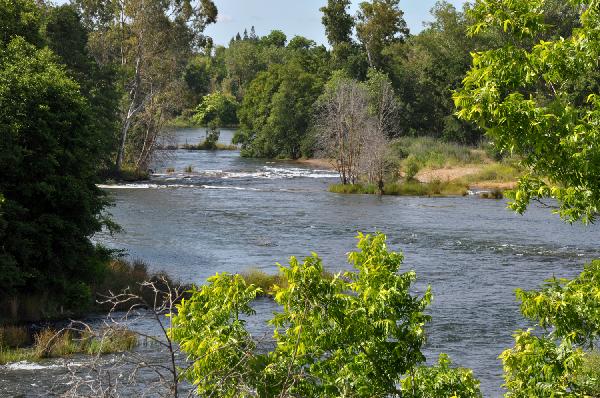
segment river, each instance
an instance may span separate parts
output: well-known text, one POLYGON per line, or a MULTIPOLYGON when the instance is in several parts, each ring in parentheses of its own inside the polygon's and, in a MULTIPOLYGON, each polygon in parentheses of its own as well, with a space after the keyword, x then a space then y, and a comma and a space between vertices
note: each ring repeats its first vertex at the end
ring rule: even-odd
MULTIPOLYGON (((237 151, 178 151, 164 151, 154 168, 154 174, 149 182, 106 187, 116 202, 110 213, 125 231, 116 235, 100 234, 94 239, 112 248, 125 249, 131 258, 146 260, 154 270, 164 270, 181 281, 200 283, 216 272, 238 272, 252 267, 272 273, 277 272, 276 262, 285 263, 291 254, 302 258, 316 251, 329 271, 347 270, 346 253, 354 249, 356 231, 387 233, 390 248, 405 253, 404 271, 414 269, 419 277, 414 291, 422 293, 429 284, 435 297, 429 311, 433 318, 427 329, 429 340, 424 352, 432 364, 440 352, 448 353, 456 365, 471 368, 481 381, 484 397, 501 396, 502 370, 498 355, 512 344, 512 332, 526 325, 519 313, 514 293, 515 288, 534 288, 553 275, 570 278, 580 273, 585 262, 600 257, 598 245, 599 226, 566 225, 547 209, 532 206, 523 217, 507 210, 505 201, 487 200, 470 197, 429 198, 423 197, 382 197, 362 195, 340 195, 327 192, 327 186, 336 181, 336 173, 291 162, 242 159, 237 151), (183 172, 190 165, 193 172, 183 172), (166 173, 171 166, 176 172, 166 173)), ((202 130, 189 129, 178 132, 178 142, 198 143, 203 136, 202 130)), ((276 308, 264 303, 254 322, 261 325, 276 308)), ((233 131, 224 130, 220 139, 224 142, 230 141, 233 131)), ((0 369, 0 379, 11 379, 9 369, 0 369)))

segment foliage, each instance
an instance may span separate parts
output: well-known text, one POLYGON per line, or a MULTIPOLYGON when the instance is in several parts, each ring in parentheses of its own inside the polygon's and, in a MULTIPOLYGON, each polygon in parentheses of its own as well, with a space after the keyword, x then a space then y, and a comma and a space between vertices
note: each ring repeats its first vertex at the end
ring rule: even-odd
POLYGON ((219 92, 215 92, 205 96, 196 109, 196 113, 194 116, 194 121, 202 125, 208 125, 211 123, 217 123, 218 126, 230 126, 238 124, 237 111, 239 105, 234 96, 219 92))
POLYGON ((354 19, 348 12, 351 3, 350 0, 328 0, 327 5, 319 9, 323 13, 322 22, 325 28, 328 42, 334 47, 342 43, 351 43, 352 30, 355 24, 354 19))
POLYGON ((375 68, 381 68, 384 64, 383 55, 383 51, 386 46, 403 40, 408 36, 409 32, 402 12, 399 7, 399 0, 373 0, 369 1, 364 1, 359 4, 359 10, 357 15, 356 28, 357 35, 363 46, 367 55, 370 67, 375 68))
POLYGON ((181 111, 186 104, 190 79, 184 80, 185 72, 194 49, 207 43, 203 33, 207 25, 216 22, 217 8, 211 0, 186 1, 130 0, 115 2, 100 2, 93 0, 75 0, 76 4, 90 33, 88 45, 92 54, 103 66, 117 69, 121 93, 120 110, 121 119, 115 163, 115 169, 120 170, 127 162, 139 169, 147 169, 167 121, 181 111))
POLYGON ((583 348, 592 346, 600 334, 600 266, 600 261, 596 260, 586 266, 581 275, 572 280, 551 279, 540 291, 517 291, 517 296, 522 301, 521 310, 524 316, 536 322, 545 332, 541 335, 535 334, 533 329, 515 332, 515 347, 507 350, 501 355, 504 366, 508 396, 521 397, 535 396, 540 397, 566 396, 571 397, 580 396, 590 389, 594 380, 580 377, 585 372, 584 363, 585 354, 583 348))
POLYGON ((452 182, 436 180, 427 183, 423 183, 413 180, 409 180, 401 183, 387 182, 381 192, 376 184, 333 184, 329 186, 329 191, 333 193, 350 194, 379 194, 395 196, 454 196, 459 195, 464 196, 467 192, 467 186, 461 182, 452 182))
POLYGON ((92 234, 100 230, 104 222, 101 212, 108 203, 103 193, 97 186, 97 167, 107 158, 106 132, 99 129, 90 112, 90 108, 80 93, 78 85, 71 79, 50 50, 36 48, 18 36, 0 47, 0 138, 0 168, 2 172, 0 187, 5 199, 2 210, 5 227, 0 238, 2 245, 0 288, 4 295, 26 291, 30 294, 51 290, 56 301, 67 300, 73 285, 92 282, 98 278, 103 260, 89 239, 92 234))
POLYGON ((271 65, 267 71, 259 73, 257 77, 251 84, 239 110, 240 130, 234 138, 234 143, 242 143, 242 155, 246 156, 274 158, 278 157, 296 159, 302 155, 302 143, 307 137, 312 106, 321 90, 322 84, 321 80, 313 74, 307 72, 295 63, 283 65, 271 65))
POLYGON ((535 42, 536 38, 545 33, 547 28, 544 18, 545 0, 495 1, 477 1, 472 11, 475 21, 468 31, 473 35, 493 29, 502 29, 512 42, 499 48, 474 54, 472 67, 464 81, 464 87, 457 91, 454 98, 461 118, 478 123, 503 151, 520 154, 529 172, 520 179, 511 207, 520 213, 524 212, 531 201, 546 198, 555 198, 561 206, 556 212, 569 222, 578 221, 589 222, 594 220, 600 205, 600 189, 597 166, 600 162, 600 149, 597 126, 600 115, 600 100, 598 96, 598 59, 600 55, 600 39, 597 32, 600 21, 600 8, 595 0, 568 2, 574 7, 578 7, 580 14, 580 27, 573 29, 566 38, 535 42))
POLYGON ((384 234, 359 236, 358 251, 349 254, 348 258, 355 271, 324 278, 321 259, 315 254, 301 262, 292 256, 288 267, 279 266, 287 285, 275 287, 275 301, 283 308, 270 322, 274 329, 275 346, 268 354, 257 348, 257 343, 245 328, 245 320, 254 312, 250 304, 261 290, 245 281, 240 275, 219 274, 209 279, 208 284, 191 292, 191 297, 182 301, 173 320, 171 334, 193 362, 184 377, 196 386, 198 394, 228 397, 238 396, 283 397, 299 396, 310 397, 382 397, 404 395, 399 382, 410 377, 412 385, 421 385, 428 374, 444 382, 445 391, 471 391, 473 395, 458 396, 477 396, 477 383, 467 371, 451 369, 447 360, 432 370, 416 368, 425 359, 420 349, 425 341, 424 326, 430 318, 423 312, 431 301, 429 288, 421 298, 409 293, 416 276, 414 272, 398 273, 404 256, 386 249, 384 234))
POLYGON ((437 365, 433 367, 418 367, 412 376, 402 380, 402 386, 403 390, 407 391, 407 396, 414 398, 446 397, 459 398, 477 398, 482 397, 479 387, 479 381, 474 378, 472 370, 457 368, 451 368, 451 361, 446 354, 441 354, 437 365))
POLYGON ((245 321, 240 316, 253 314, 254 310, 250 307, 250 303, 260 291, 255 287, 247 284, 240 275, 218 274, 208 279, 208 284, 197 290, 192 290, 190 299, 185 299, 177 306, 178 311, 172 320, 171 338, 180 344, 181 348, 194 362, 183 374, 186 379, 196 386, 198 395, 210 395, 222 397, 250 397, 250 391, 245 389, 245 378, 252 377, 251 372, 258 364, 253 353, 256 345, 245 328, 245 321))

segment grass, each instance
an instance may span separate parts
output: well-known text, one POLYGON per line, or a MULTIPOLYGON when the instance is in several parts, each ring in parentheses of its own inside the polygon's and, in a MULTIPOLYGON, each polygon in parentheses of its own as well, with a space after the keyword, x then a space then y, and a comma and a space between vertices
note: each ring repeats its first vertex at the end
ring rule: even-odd
POLYGON ((486 159, 485 152, 466 146, 453 143, 449 143, 429 137, 400 137, 392 142, 392 149, 398 158, 403 159, 411 158, 411 162, 415 162, 420 169, 426 168, 435 169, 446 167, 471 164, 482 164, 486 159))
MULTIPOLYGON (((155 294, 151 289, 142 287, 142 283, 147 282, 154 282, 160 292, 167 292, 169 286, 174 287, 181 287, 185 290, 189 290, 189 286, 174 281, 164 272, 159 272, 153 273, 149 272, 147 264, 140 260, 128 261, 121 259, 113 259, 107 265, 105 278, 102 283, 94 287, 93 291, 95 296, 101 299, 109 294, 109 292, 120 293, 126 290, 130 293, 139 296, 143 300, 142 307, 146 304, 150 305, 154 304, 155 294)), ((111 305, 104 305, 96 304, 96 310, 103 312, 111 309, 111 305)), ((134 302, 127 302, 116 308, 118 310, 128 310, 134 302)))
MULTIPOLYGON (((67 330, 58 331, 50 329, 43 329, 32 336, 33 344, 26 347, 19 345, 12 345, 3 338, 0 342, 0 364, 22 361, 37 361, 47 358, 53 358, 64 357, 76 354, 99 355, 118 352, 131 351, 138 343, 137 334, 127 329, 107 328, 102 330, 97 334, 93 334, 87 331, 67 330)), ((27 328, 23 327, 7 326, 0 328, 1 332, 11 328, 18 328, 23 333, 28 334, 27 328)))
POLYGON ((193 171, 193 166, 189 165, 188 166, 184 168, 184 172, 188 173, 192 173, 193 171))
POLYGON ((191 144, 184 144, 181 148, 188 150, 235 150, 240 149, 236 145, 230 144, 214 143, 210 143, 205 141, 195 145, 191 144))
POLYGON ((189 128, 202 127, 201 125, 194 121, 193 114, 188 112, 187 114, 183 114, 176 117, 172 119, 167 122, 167 127, 178 128, 189 128))
MULTIPOLYGON (((450 181, 443 182, 438 179, 428 183, 422 183, 415 181, 407 181, 400 183, 389 183, 384 186, 384 195, 403 196, 444 196, 465 195, 467 192, 467 188, 463 183, 450 181)), ((333 193, 350 194, 374 194, 378 193, 377 186, 370 184, 334 184, 329 186, 329 191, 333 193)))
POLYGON ((466 176, 460 179, 463 183, 470 184, 483 182, 506 183, 515 182, 522 174, 522 170, 510 163, 495 163, 486 165, 477 173, 466 176))

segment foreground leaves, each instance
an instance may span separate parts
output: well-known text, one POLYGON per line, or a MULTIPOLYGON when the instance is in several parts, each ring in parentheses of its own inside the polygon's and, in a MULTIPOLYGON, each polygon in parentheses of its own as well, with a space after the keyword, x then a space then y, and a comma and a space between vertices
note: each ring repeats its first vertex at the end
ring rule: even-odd
POLYGON ((190 299, 182 302, 173 321, 172 335, 193 362, 183 376, 197 386, 198 395, 225 397, 343 397, 437 396, 480 397, 479 386, 470 371, 451 368, 449 359, 443 355, 438 366, 431 369, 420 366, 425 360, 421 349, 426 340, 424 326, 431 318, 423 312, 432 301, 430 288, 421 297, 410 293, 411 287, 416 278, 414 271, 399 273, 403 258, 402 254, 388 251, 383 234, 359 235, 358 251, 347 256, 355 270, 331 277, 324 277, 321 259, 315 254, 301 262, 292 257, 288 267, 280 266, 282 275, 287 281, 287 287, 275 287, 275 301, 283 308, 270 322, 274 330, 270 353, 256 342, 245 329, 245 322, 240 316, 254 314, 250 304, 260 290, 248 285, 239 275, 219 274, 209 279, 208 285, 193 291, 190 299))

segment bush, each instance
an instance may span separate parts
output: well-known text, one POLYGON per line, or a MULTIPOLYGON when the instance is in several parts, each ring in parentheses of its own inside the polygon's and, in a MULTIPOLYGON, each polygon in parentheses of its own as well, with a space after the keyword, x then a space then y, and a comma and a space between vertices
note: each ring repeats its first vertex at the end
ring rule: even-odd
POLYGON ((515 182, 522 175, 522 171, 517 167, 511 164, 505 163, 498 163, 494 164, 490 164, 485 166, 477 173, 466 176, 461 179, 464 183, 489 182, 515 182))
POLYGON ((403 163, 403 167, 405 171, 404 175, 406 180, 409 181, 414 180, 421 167, 420 163, 417 159, 415 155, 411 154, 406 159, 403 163))
POLYGON ((593 351, 585 354, 582 369, 580 373, 577 377, 578 383, 584 386, 585 394, 586 396, 595 397, 600 397, 600 351, 593 351))
MULTIPOLYGON (((292 257, 288 266, 280 266, 280 271, 287 281, 287 286, 276 288, 274 299, 282 307, 269 323, 274 327, 272 351, 265 354, 245 328, 247 318, 255 313, 251 304, 259 292, 259 288, 249 283, 240 275, 218 274, 208 280, 207 284, 193 291, 191 297, 180 304, 170 332, 192 363, 181 376, 195 385, 197 394, 228 397, 247 396, 248 390, 264 397, 289 396, 314 397, 373 397, 404 396, 409 392, 402 389, 401 382, 408 374, 414 384, 417 371, 424 378, 432 377, 419 367, 425 360, 421 349, 426 340, 424 327, 431 318, 424 312, 432 300, 429 287, 421 297, 411 294, 416 275, 413 271, 399 272, 404 257, 399 253, 388 251, 382 234, 370 236, 359 234, 358 251, 348 254, 348 260, 353 266, 353 270, 326 279, 321 259, 315 254, 301 262, 292 257)), ((479 397, 478 384, 471 374, 446 366, 449 360, 432 370, 436 378, 430 385, 445 379, 444 392, 471 392, 471 396, 461 393, 460 397, 479 397)))
MULTIPOLYGON (((384 185, 383 195, 406 196, 445 196, 460 195, 464 196, 467 192, 467 187, 461 182, 435 180, 429 183, 422 183, 413 180, 400 183, 389 183, 384 185)), ((346 194, 375 194, 379 193, 377 187, 371 184, 366 185, 360 184, 333 184, 329 186, 329 191, 333 193, 346 194)))

